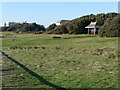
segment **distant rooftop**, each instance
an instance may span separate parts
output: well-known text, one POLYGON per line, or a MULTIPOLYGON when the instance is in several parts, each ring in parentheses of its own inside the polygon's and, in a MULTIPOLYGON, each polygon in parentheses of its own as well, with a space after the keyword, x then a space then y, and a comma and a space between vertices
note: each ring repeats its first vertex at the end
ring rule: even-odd
POLYGON ((55 23, 60 23, 65 22, 70 20, 60 20, 55 23))

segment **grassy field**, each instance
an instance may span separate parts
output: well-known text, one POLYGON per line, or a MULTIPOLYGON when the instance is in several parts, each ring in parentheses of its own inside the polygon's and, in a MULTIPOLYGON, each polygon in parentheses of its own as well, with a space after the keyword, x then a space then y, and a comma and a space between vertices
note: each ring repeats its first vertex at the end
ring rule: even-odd
POLYGON ((53 35, 23 34, 19 34, 7 32, 2 33, 2 35, 6 37, 2 39, 2 52, 3 50, 2 61, 3 65, 2 66, 3 83, 3 87, 13 87, 26 88, 24 87, 33 88, 86 88, 118 88, 118 67, 117 48, 118 42, 117 38, 110 38, 100 37, 96 35, 53 35), (59 36, 62 38, 58 39, 54 39, 52 37, 54 36, 59 36))

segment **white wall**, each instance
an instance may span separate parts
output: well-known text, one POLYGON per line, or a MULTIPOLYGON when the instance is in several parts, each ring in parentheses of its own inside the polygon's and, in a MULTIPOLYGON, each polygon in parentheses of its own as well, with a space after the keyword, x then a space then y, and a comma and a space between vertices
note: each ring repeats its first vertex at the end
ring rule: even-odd
POLYGON ((58 26, 62 24, 59 23, 54 23, 58 26))

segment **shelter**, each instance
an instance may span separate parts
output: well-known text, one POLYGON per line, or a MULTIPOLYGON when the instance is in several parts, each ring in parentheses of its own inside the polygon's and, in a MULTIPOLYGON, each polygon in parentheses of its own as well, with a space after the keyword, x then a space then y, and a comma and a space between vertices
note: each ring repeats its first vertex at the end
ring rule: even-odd
POLYGON ((88 34, 98 34, 98 31, 100 27, 100 25, 97 25, 97 22, 92 22, 87 26, 84 28, 88 28, 88 34))

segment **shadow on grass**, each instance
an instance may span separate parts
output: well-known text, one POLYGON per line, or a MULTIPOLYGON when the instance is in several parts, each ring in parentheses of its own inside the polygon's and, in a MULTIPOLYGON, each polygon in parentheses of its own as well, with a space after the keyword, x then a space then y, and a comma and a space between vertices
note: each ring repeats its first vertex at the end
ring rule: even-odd
POLYGON ((14 59, 8 56, 5 52, 1 51, 0 52, 3 53, 1 54, 5 56, 12 61, 18 65, 30 74, 36 78, 41 82, 53 88, 57 88, 59 90, 66 90, 66 89, 59 86, 53 84, 49 82, 42 77, 36 73, 32 71, 22 64, 14 59))
POLYGON ((62 39, 66 39, 79 38, 84 38, 93 37, 97 37, 97 35, 91 35, 87 36, 76 36, 66 37, 62 39))

